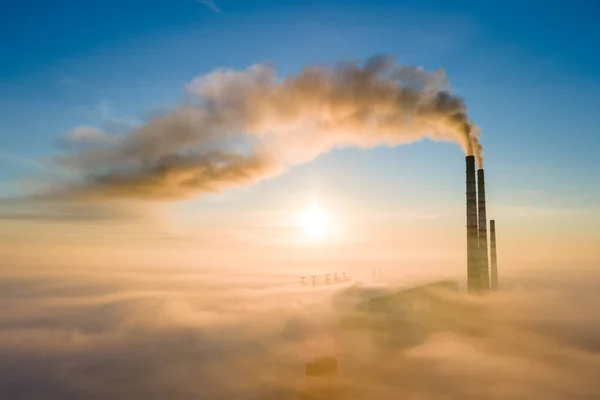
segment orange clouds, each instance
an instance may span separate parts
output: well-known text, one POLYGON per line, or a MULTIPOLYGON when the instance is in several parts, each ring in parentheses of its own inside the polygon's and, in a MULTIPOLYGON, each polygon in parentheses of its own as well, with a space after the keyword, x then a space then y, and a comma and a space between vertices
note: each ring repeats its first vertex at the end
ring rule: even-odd
POLYGON ((24 272, 15 271, 0 282, 0 306, 7 311, 0 316, 0 398, 61 398, 92 397, 100 399, 159 398, 200 398, 297 399, 311 388, 304 375, 304 365, 318 357, 335 356, 340 363, 336 389, 346 397, 354 398, 491 399, 521 398, 558 400, 596 398, 600 393, 596 372, 600 366, 599 319, 595 310, 580 305, 598 303, 597 274, 573 273, 550 280, 504 280, 505 292, 478 299, 458 292, 422 289, 391 297, 368 308, 356 306, 367 299, 397 292, 398 288, 366 286, 353 282, 337 285, 301 286, 293 274, 247 274, 177 266, 143 269, 124 266, 98 269, 24 272))

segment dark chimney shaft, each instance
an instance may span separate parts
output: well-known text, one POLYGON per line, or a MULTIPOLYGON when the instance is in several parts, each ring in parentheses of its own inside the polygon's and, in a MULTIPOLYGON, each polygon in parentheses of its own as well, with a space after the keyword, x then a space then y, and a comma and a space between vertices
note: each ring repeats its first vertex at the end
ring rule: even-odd
POLYGON ((475 170, 475 156, 466 156, 466 214, 467 236, 467 284, 468 292, 473 293, 479 292, 481 288, 481 270, 478 261, 478 232, 477 209, 476 177, 475 170))
POLYGON ((490 287, 490 279, 488 257, 487 228, 486 207, 484 169, 477 169, 477 179, 478 197, 477 201, 478 211, 478 242, 479 252, 478 261, 481 273, 481 291, 489 291, 490 287))

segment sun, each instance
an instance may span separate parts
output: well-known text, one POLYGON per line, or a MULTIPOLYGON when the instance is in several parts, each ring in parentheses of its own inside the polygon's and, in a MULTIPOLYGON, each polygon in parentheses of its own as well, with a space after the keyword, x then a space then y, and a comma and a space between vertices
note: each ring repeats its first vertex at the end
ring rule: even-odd
POLYGON ((324 236, 327 230, 328 224, 328 218, 327 214, 317 201, 313 201, 302 213, 300 217, 300 224, 309 236, 315 238, 320 238, 324 236))

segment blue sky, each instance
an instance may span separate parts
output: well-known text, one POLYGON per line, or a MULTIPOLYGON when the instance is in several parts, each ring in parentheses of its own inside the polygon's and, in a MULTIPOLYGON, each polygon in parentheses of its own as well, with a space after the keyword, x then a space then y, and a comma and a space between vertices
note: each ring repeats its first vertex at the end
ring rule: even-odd
MULTIPOLYGON (((7 3, 0 14, 0 51, 4 55, 0 70, 0 162, 4 193, 14 190, 16 181, 38 171, 34 160, 53 154, 56 139, 80 124, 123 127, 131 121, 142 120, 151 113, 175 105, 183 95, 183 85, 192 78, 220 67, 242 68, 263 61, 273 62, 283 74, 296 72, 306 63, 333 63, 339 60, 362 60, 375 53, 393 54, 402 63, 446 70, 455 91, 466 99, 471 118, 482 127, 491 207, 543 207, 559 210, 597 207, 600 191, 594 183, 600 171, 596 155, 600 146, 597 92, 600 87, 600 30, 597 26, 600 4, 592 1, 448 1, 216 0, 220 13, 194 0, 140 0, 89 2, 70 0, 32 0, 7 3)), ((290 193, 315 191, 328 192, 372 208, 403 206, 416 212, 433 207, 462 208, 463 163, 461 150, 453 144, 424 142, 393 149, 335 151, 274 180, 242 193, 245 205, 269 207, 290 193)))

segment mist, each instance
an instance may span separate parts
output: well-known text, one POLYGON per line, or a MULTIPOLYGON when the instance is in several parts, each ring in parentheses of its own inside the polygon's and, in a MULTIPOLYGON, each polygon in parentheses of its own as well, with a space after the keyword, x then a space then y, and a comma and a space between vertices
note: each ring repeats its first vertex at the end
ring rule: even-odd
POLYGON ((297 399, 328 387, 347 399, 497 399, 516 398, 539 399, 593 399, 600 395, 596 373, 600 367, 600 316, 589 306, 599 301, 594 285, 598 280, 597 273, 576 271, 544 280, 534 277, 503 280, 503 291, 482 297, 446 290, 422 290, 409 303, 393 300, 382 308, 365 308, 364 301, 414 286, 415 282, 390 280, 383 282, 355 279, 335 284, 301 285, 296 277, 287 273, 260 273, 181 266, 142 269, 117 265, 109 267, 19 270, 4 275, 0 283, 0 305, 4 311, 0 317, 0 397, 27 399, 93 398, 101 399, 162 398, 251 399, 297 399), (339 358, 339 373, 332 381, 304 377, 304 364, 324 355, 339 358))

